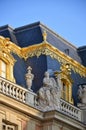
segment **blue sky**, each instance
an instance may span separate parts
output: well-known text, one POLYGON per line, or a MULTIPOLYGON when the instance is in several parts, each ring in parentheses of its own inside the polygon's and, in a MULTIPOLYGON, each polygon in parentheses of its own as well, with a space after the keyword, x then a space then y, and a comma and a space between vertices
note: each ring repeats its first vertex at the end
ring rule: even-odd
POLYGON ((35 22, 39 21, 41 22, 48 27, 61 36, 65 39, 70 42, 77 47, 86 45, 86 0, 0 0, 0 26, 2 26, 8 24, 14 28, 22 26, 35 22))

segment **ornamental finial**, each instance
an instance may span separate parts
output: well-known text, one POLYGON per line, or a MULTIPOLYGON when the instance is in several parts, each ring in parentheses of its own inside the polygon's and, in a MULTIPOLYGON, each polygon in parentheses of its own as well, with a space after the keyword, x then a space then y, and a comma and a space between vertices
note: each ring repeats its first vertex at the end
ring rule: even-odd
POLYGON ((43 35, 42 33, 43 39, 45 42, 47 38, 47 34, 45 30, 44 29, 43 35))
POLYGON ((33 91, 31 89, 33 78, 34 80, 34 76, 31 72, 32 69, 30 65, 27 69, 28 72, 27 72, 25 76, 26 82, 26 84, 28 88, 28 90, 29 90, 33 91))
POLYGON ((60 66, 60 70, 68 75, 72 74, 71 73, 71 71, 70 64, 68 63, 64 64, 62 64, 61 68, 60 66))
POLYGON ((27 69, 29 73, 30 72, 31 72, 32 69, 30 65, 27 69))

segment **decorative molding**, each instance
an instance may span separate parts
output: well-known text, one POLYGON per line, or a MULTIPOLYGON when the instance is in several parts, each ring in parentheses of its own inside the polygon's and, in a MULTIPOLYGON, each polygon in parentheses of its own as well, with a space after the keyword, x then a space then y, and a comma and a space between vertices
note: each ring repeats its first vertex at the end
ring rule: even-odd
POLYGON ((11 53, 12 53, 12 52, 16 54, 20 57, 25 59, 26 61, 27 59, 27 58, 35 56, 39 57, 41 55, 49 55, 52 59, 56 59, 59 63, 64 64, 62 63, 68 64, 66 63, 70 64, 70 67, 74 72, 79 74, 80 76, 85 77, 86 77, 86 67, 85 67, 70 57, 65 54, 55 47, 50 44, 46 41, 47 35, 46 33, 46 37, 45 40, 41 43, 30 46, 29 47, 21 48, 14 43, 9 40, 9 38, 5 38, 1 36, 0 37, 0 42, 1 46, 0 47, 0 52, 1 50, 6 53, 7 53, 13 57, 11 53))
MULTIPOLYGON (((57 71, 54 72, 54 74, 57 80, 60 79, 61 80, 62 90, 62 98, 68 102, 72 103, 71 104, 75 103, 73 102, 72 93, 72 88, 73 80, 71 78, 71 72, 70 65, 68 64, 62 64, 60 67, 60 71, 59 72, 57 71), (63 87, 63 82, 65 86, 66 87, 64 91, 63 87), (63 93, 65 93, 65 97, 63 97, 63 93)), ((58 82, 59 84, 59 81, 58 82)))
POLYGON ((16 43, 11 42, 9 38, 5 38, 1 36, 0 37, 0 51, 1 51, 8 54, 12 57, 12 53, 11 55, 12 52, 17 54, 18 56, 22 57, 21 54, 21 48, 15 44, 16 43))
POLYGON ((86 77, 86 67, 85 67, 73 59, 62 52, 55 47, 51 45, 46 41, 47 42, 43 41, 42 43, 30 46, 26 48, 22 48, 22 55, 25 60, 30 57, 36 56, 39 57, 41 55, 49 55, 52 59, 56 59, 59 63, 64 64, 68 64, 66 63, 70 64, 70 68, 76 73, 80 74, 80 76, 85 77, 86 77))
POLYGON ((11 43, 9 38, 5 38, 1 36, 0 37, 0 59, 4 61, 6 64, 6 79, 11 80, 9 81, 15 82, 15 80, 13 74, 13 67, 16 61, 12 55, 11 53, 13 49, 14 50, 16 49, 12 48, 12 45, 10 45, 14 43, 11 43))
POLYGON ((45 40, 46 42, 47 36, 47 34, 45 30, 42 34, 44 42, 45 40))

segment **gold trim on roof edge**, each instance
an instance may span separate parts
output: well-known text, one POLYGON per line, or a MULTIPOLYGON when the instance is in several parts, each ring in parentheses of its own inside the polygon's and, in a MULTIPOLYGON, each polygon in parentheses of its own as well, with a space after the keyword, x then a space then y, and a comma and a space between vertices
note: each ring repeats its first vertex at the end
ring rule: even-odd
MULTIPOLYGON (((16 54, 21 57, 22 57, 21 54, 21 48, 16 45, 15 43, 11 42, 9 38, 5 38, 1 36, 0 37, 0 50, 6 53, 11 54, 11 51, 12 52, 16 54)), ((13 55, 11 55, 11 56, 12 56, 13 55)))
POLYGON ((8 38, 3 38, 5 37, 0 36, 0 42, 1 46, 3 46, 2 48, 10 53, 12 52, 16 54, 20 57, 25 59, 26 61, 27 59, 27 58, 35 56, 39 57, 41 55, 49 55, 52 59, 56 59, 58 62, 62 64, 65 63, 65 64, 68 63, 70 64, 70 68, 76 73, 80 74, 80 76, 86 77, 86 67, 85 67, 73 59, 62 52, 55 47, 51 45, 46 41, 44 41, 41 43, 30 46, 23 48, 22 48, 18 46, 14 43, 9 40, 8 38), (4 43, 6 44, 3 44, 4 43))
MULTIPOLYGON (((9 81, 15 82, 15 79, 13 75, 13 67, 16 61, 12 55, 11 52, 11 48, 12 50, 10 43, 9 45, 10 40, 9 42, 10 39, 9 38, 5 38, 0 36, 0 59, 6 63, 6 79, 11 80, 9 81)), ((0 76, 1 76, 1 75, 0 74, 0 76)))
POLYGON ((49 55, 52 59, 56 59, 57 60, 62 64, 70 63, 68 64, 70 64, 70 68, 76 73, 80 74, 80 76, 86 77, 86 67, 85 67, 73 59, 62 52, 55 47, 51 45, 46 41, 43 42, 39 44, 33 45, 29 47, 25 48, 22 48, 22 51, 23 57, 25 60, 29 57, 37 56, 38 57, 41 55, 49 55))

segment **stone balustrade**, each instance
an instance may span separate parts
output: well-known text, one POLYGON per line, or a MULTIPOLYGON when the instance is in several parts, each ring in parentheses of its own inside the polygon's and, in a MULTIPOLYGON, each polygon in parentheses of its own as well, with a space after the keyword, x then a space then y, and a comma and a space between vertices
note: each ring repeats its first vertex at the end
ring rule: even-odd
POLYGON ((65 101, 61 99, 60 100, 60 110, 61 112, 70 116, 73 118, 77 119, 77 120, 81 121, 81 117, 82 111, 78 108, 65 101))
MULTIPOLYGON (((7 80, 1 77, 0 78, 0 93, 2 93, 9 96, 13 98, 29 105, 32 105, 37 108, 35 105, 35 100, 34 100, 36 96, 36 94, 30 91, 29 91, 26 89, 22 87, 7 80)), ((82 111, 76 107, 65 101, 61 99, 60 100, 60 106, 58 110, 62 113, 66 114, 66 115, 70 116, 75 119, 81 121, 81 117, 82 111)))
POLYGON ((16 99, 17 100, 24 102, 26 102, 26 92, 29 90, 22 88, 24 87, 22 87, 7 80, 1 77, 0 78, 0 92, 9 96, 16 99))

